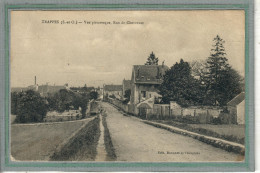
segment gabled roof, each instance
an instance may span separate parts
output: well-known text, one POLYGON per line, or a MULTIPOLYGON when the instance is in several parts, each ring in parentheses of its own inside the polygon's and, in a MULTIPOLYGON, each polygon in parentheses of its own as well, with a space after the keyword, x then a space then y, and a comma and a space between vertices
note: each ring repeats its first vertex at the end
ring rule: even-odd
POLYGON ((229 106, 236 106, 242 102, 244 99, 245 101, 245 92, 241 92, 240 94, 235 97, 230 101, 226 104, 229 106))
POLYGON ((163 76, 165 73, 169 68, 165 65, 134 65, 133 67, 134 77, 134 81, 135 83, 152 84, 161 84, 163 80, 163 76))
POLYGON ((122 91, 122 85, 105 85, 104 87, 104 91, 122 91))

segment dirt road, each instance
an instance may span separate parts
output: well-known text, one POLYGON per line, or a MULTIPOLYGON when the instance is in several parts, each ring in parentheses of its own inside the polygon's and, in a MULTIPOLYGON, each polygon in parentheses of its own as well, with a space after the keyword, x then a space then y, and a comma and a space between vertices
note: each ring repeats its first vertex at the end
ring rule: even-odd
POLYGON ((206 144, 189 137, 184 136, 172 133, 166 130, 161 129, 145 124, 138 119, 134 117, 125 116, 111 105, 107 103, 102 102, 101 105, 106 110, 107 114, 107 123, 108 127, 115 150, 117 157, 117 161, 149 162, 185 162, 220 161, 234 161, 241 160, 241 156, 236 154, 225 151, 206 144))

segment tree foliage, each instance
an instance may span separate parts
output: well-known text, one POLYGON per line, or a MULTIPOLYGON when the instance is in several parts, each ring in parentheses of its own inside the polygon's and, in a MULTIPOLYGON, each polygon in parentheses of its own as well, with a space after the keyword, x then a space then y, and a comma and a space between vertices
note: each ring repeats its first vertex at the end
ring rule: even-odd
POLYGON ((14 121, 21 123, 38 122, 42 122, 46 115, 47 111, 47 107, 46 100, 40 96, 40 94, 32 90, 28 90, 28 91, 16 94, 11 94, 15 97, 12 98, 17 100, 16 110, 15 114, 17 114, 16 120, 14 121))
POLYGON ((21 92, 12 92, 11 95, 11 114, 16 115, 17 115, 17 111, 20 99, 22 97, 23 93, 21 92))
POLYGON ((125 89, 124 98, 125 98, 123 102, 125 104, 127 104, 130 100, 131 93, 131 89, 127 89, 126 91, 125 89))
POLYGON ((158 60, 159 62, 158 56, 157 58, 153 52, 152 52, 147 59, 146 63, 144 64, 147 65, 158 65, 158 60))
POLYGON ((47 98, 49 104, 49 110, 61 112, 72 109, 77 109, 81 108, 81 112, 83 117, 86 115, 86 111, 88 102, 89 100, 89 96, 85 93, 82 94, 73 92, 65 89, 63 89, 58 92, 54 94, 54 95, 47 98))
POLYGON ((79 95, 75 98, 78 100, 79 100, 79 105, 81 108, 82 117, 84 118, 86 116, 86 112, 89 100, 89 96, 86 94, 81 94, 83 95, 79 95))
POLYGON ((222 45, 226 42, 217 35, 213 40, 214 44, 212 50, 211 48, 211 53, 207 60, 206 70, 203 74, 201 81, 203 85, 204 89, 204 104, 207 105, 220 105, 220 106, 224 105, 242 91, 241 85, 241 81, 242 79, 238 72, 233 69, 229 64, 227 59, 226 56, 224 45, 222 45))
POLYGON ((199 81, 194 78, 191 74, 191 68, 188 62, 184 62, 181 58, 180 63, 177 63, 174 65, 165 73, 163 82, 159 88, 160 93, 162 96, 162 102, 164 103, 168 103, 171 101, 175 101, 182 106, 196 105, 197 104, 201 102, 200 98, 198 97, 200 94, 199 81))
POLYGON ((74 96, 75 94, 72 92, 65 89, 61 89, 60 91, 56 93, 52 96, 48 97, 47 99, 49 103, 49 108, 50 110, 54 110, 59 112, 63 112, 70 109, 71 106, 73 106, 73 104, 77 104, 72 102, 75 101, 74 96))
POLYGON ((90 99, 92 99, 96 100, 98 97, 98 92, 94 91, 91 91, 90 94, 90 99))

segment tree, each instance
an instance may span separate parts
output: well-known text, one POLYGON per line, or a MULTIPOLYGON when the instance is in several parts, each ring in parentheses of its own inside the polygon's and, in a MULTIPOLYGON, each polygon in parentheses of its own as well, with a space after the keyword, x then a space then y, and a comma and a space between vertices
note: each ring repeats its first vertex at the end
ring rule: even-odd
POLYGON ((88 89, 86 84, 85 83, 84 87, 83 87, 80 89, 84 92, 87 92, 88 89))
POLYGON ((53 111, 64 112, 65 110, 69 110, 73 108, 72 107, 75 109, 79 109, 79 107, 81 107, 81 111, 83 118, 85 117, 86 113, 87 106, 89 101, 89 95, 85 93, 82 93, 82 94, 66 90, 67 89, 63 89, 56 93, 54 95, 47 98, 49 109, 49 110, 53 111))
POLYGON ((192 76, 193 76, 198 79, 200 80, 203 76, 205 73, 207 69, 206 68, 207 63, 206 60, 193 60, 193 61, 189 63, 191 68, 191 72, 192 76))
POLYGON ((54 94, 54 95, 47 98, 49 109, 50 110, 54 110, 60 112, 64 112, 66 110, 70 110, 71 108, 69 107, 74 106, 73 103, 73 102, 75 99, 75 93, 74 93, 71 91, 64 89, 58 90, 60 91, 54 94))
POLYGON ((153 52, 152 52, 147 59, 147 63, 146 61, 145 65, 158 65, 158 60, 159 62, 158 56, 157 58, 153 52))
POLYGON ((91 91, 90 94, 90 99, 92 99, 96 100, 98 97, 98 92, 94 91, 91 91))
POLYGON ((32 90, 28 90, 22 94, 19 100, 19 103, 17 107, 17 113, 16 122, 24 123, 35 122, 42 122, 46 115, 47 111, 46 99, 45 101, 40 95, 40 94, 32 90))
POLYGON ((89 98, 87 94, 83 93, 82 95, 77 95, 79 96, 75 99, 77 99, 79 103, 79 105, 81 108, 82 118, 85 118, 86 114, 87 107, 89 100, 89 98))
POLYGON ((131 93, 131 89, 127 89, 126 91, 125 89, 124 98, 125 98, 123 102, 125 104, 127 104, 130 100, 131 93))
POLYGON ((11 95, 11 114, 16 115, 17 115, 17 111, 20 99, 22 96, 23 95, 22 92, 12 92, 11 95))
POLYGON ((131 93, 131 89, 127 89, 126 91, 125 89, 124 97, 129 100, 130 100, 131 93))
POLYGON ((168 70, 166 72, 163 78, 163 82, 160 86, 159 89, 160 93, 162 96, 162 102, 164 103, 168 103, 171 101, 175 101, 180 105, 185 107, 186 106, 195 105, 201 102, 201 101, 198 96, 199 95, 200 95, 199 81, 194 78, 191 74, 191 68, 188 62, 184 62, 181 58, 180 63, 177 63, 174 65, 168 70))
POLYGON ((204 104, 209 105, 225 105, 228 101, 234 97, 242 91, 241 85, 240 83, 242 79, 238 72, 236 71, 229 65, 228 60, 226 57, 225 49, 223 45, 226 42, 217 35, 213 40, 214 44, 212 50, 211 48, 211 53, 207 60, 207 62, 206 69, 207 69, 202 78, 202 82, 204 86, 205 96, 204 100, 204 104))

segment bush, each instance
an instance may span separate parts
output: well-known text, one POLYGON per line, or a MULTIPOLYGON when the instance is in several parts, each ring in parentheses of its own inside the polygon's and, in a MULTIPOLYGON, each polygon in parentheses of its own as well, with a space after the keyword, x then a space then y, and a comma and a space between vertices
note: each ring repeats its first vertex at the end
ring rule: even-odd
POLYGON ((212 123, 215 124, 222 124, 222 122, 220 118, 218 117, 214 118, 213 117, 212 123))
POLYGON ((116 99, 115 95, 113 94, 108 96, 111 97, 109 98, 116 99))
POLYGON ((46 101, 40 96, 40 94, 32 90, 28 90, 28 91, 21 93, 20 97, 18 98, 17 107, 17 112, 16 110, 17 116, 15 121, 20 123, 39 122, 43 122, 43 119, 46 117, 47 109, 46 101))

